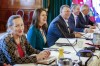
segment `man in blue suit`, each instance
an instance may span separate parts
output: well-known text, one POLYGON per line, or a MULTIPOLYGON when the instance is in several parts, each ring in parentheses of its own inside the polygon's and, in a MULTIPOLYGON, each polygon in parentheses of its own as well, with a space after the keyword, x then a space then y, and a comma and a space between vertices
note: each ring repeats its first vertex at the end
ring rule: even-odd
POLYGON ((92 22, 89 18, 89 14, 88 16, 89 10, 89 6, 85 4, 81 7, 80 11, 81 10, 80 14, 79 12, 77 23, 78 21, 77 27, 80 28, 92 28, 92 29, 96 28, 95 23, 96 22, 92 22))
POLYGON ((55 18, 53 19, 49 26, 48 31, 47 38, 48 46, 50 46, 54 45, 56 41, 60 38, 68 38, 81 37, 81 34, 79 33, 73 33, 73 32, 69 27, 68 23, 68 19, 70 15, 70 9, 68 5, 62 5, 60 9, 60 15, 59 15, 55 18))
POLYGON ((78 19, 77 15, 79 15, 80 11, 80 6, 77 4, 72 4, 71 8, 71 12, 72 12, 68 20, 69 26, 73 31, 79 32, 83 32, 84 30, 84 28, 76 28, 77 24, 77 17, 78 19))
POLYGON ((72 12, 68 20, 69 25, 70 29, 71 29, 76 32, 93 32, 93 30, 91 29, 78 27, 80 28, 76 27, 79 25, 77 25, 78 23, 77 22, 78 16, 80 12, 80 6, 77 4, 72 4, 71 8, 71 12, 72 12))

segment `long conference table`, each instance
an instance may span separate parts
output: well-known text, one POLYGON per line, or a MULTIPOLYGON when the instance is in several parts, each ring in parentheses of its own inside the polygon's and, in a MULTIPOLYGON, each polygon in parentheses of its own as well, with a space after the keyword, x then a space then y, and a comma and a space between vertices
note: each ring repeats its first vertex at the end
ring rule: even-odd
MULTIPOLYGON (((92 44, 91 40, 89 40, 77 38, 77 43, 74 47, 76 50, 77 51, 74 50, 72 46, 62 46, 60 47, 56 45, 54 45, 48 49, 53 49, 51 48, 55 49, 54 48, 58 49, 62 47, 66 53, 64 53, 64 58, 70 58, 73 60, 71 61, 78 60, 79 60, 79 56, 76 55, 76 51, 78 52, 78 51, 83 49, 85 47, 90 47, 90 45, 85 44, 88 43, 92 44), (80 45, 82 46, 79 45, 80 41, 79 43, 80 39, 82 42, 80 43, 84 43, 80 45), (66 52, 71 52, 69 53, 66 52)), ((50 65, 46 65, 38 64, 31 63, 27 64, 17 64, 13 66, 52 66, 50 65)), ((56 56, 54 57, 58 58, 59 53, 60 52, 51 50, 51 56, 56 56)), ((82 65, 84 66, 85 64, 85 63, 89 57, 80 57, 81 61, 82 61, 82 65)), ((98 59, 97 58, 97 57, 94 56, 92 60, 93 61, 90 61, 88 66, 91 66, 91 64, 94 65, 92 63, 96 64, 93 62, 98 59)), ((96 56, 100 57, 100 51, 98 50, 97 49, 94 53, 94 55, 98 55, 96 56)), ((60 38, 64 40, 67 38, 60 38)), ((76 38, 72 39, 75 40, 76 38)), ((61 41, 62 43, 62 40, 61 41)), ((97 66, 98 65, 96 65, 96 66, 97 66)))
MULTIPOLYGON (((82 33, 84 35, 82 38, 73 38, 73 40, 77 40, 77 44, 74 46, 75 50, 73 48, 72 46, 58 46, 56 44, 52 46, 49 49, 52 49, 52 48, 54 49, 55 48, 58 49, 62 47, 64 49, 64 51, 69 53, 64 53, 64 58, 71 58, 73 62, 74 60, 79 60, 79 56, 76 55, 76 51, 78 52, 79 50, 82 50, 84 47, 90 47, 91 46, 85 43, 90 43, 90 44, 93 44, 93 42, 91 40, 87 40, 85 38, 90 38, 90 39, 93 38, 93 33, 87 33, 86 35, 85 33, 82 33), (80 42, 80 40, 82 41, 80 42), (82 43, 80 44, 80 43, 82 43), (77 50, 75 51, 75 50, 77 50)), ((98 59, 96 56, 93 56, 91 61, 89 62, 88 66, 100 66, 100 59, 98 59)), ((34 63, 29 63, 29 64, 15 64, 14 66, 52 66, 52 64, 51 65, 35 64, 34 63)), ((51 51, 51 56, 55 56, 56 58, 58 58, 59 52, 58 51, 53 51, 53 50, 51 51)), ((86 61, 86 62, 89 57, 80 57, 81 61, 82 61, 82 65, 84 66, 86 61)), ((97 55, 100 58, 100 50, 97 50, 94 52, 94 55, 97 55)), ((66 38, 59 38, 59 39, 63 39, 63 40, 60 40, 60 42, 63 42, 63 41, 66 42, 69 39, 65 40, 66 38)), ((100 27, 98 27, 95 29, 95 31, 100 31, 100 29, 97 29, 100 28, 100 27)), ((56 62, 52 63, 55 64, 56 62)), ((100 26, 100 24, 98 24, 100 26)), ((70 41, 71 42, 71 41, 70 41)))

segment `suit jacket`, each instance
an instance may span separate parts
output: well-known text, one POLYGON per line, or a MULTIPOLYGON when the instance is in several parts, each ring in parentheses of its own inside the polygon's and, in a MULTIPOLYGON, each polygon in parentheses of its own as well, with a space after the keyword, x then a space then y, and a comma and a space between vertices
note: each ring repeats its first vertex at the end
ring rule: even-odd
POLYGON ((62 15, 58 15, 50 24, 48 30, 47 36, 47 40, 48 46, 50 46, 54 45, 56 41, 60 38, 71 38, 75 37, 73 33, 74 32, 70 30, 70 32, 67 30, 69 29, 66 24, 64 20, 61 16, 62 15))
POLYGON ((2 51, 2 52, 6 58, 9 63, 14 64, 28 63, 32 63, 37 62, 36 56, 29 56, 32 54, 37 54, 41 51, 39 51, 31 47, 30 44, 29 45, 26 39, 25 35, 22 35, 20 38, 21 42, 20 43, 21 46, 23 51, 24 51, 25 55, 23 58, 20 58, 18 52, 17 48, 17 44, 16 44, 14 39, 12 35, 10 34, 8 34, 6 35, 1 38, 0 37, 0 41, 1 45, 0 43, 0 48, 3 48, 1 49, 2 51))
POLYGON ((80 12, 78 16, 78 18, 77 23, 78 21, 77 27, 82 28, 90 28, 85 25, 92 25, 93 26, 95 22, 93 22, 89 19, 89 15, 84 16, 86 17, 86 21, 85 21, 83 16, 81 12, 80 12))
MULTIPOLYGON (((43 37, 39 29, 38 29, 33 25, 31 25, 27 33, 27 38, 28 42, 32 45, 32 47, 39 50, 43 50, 44 47, 47 47, 47 45, 44 41, 43 37)), ((46 35, 45 34, 45 36, 46 36, 46 35)))
POLYGON ((77 21, 75 26, 75 21, 74 16, 71 12, 70 18, 69 16, 68 22, 70 29, 77 32, 83 32, 84 30, 84 28, 78 28, 76 27, 77 25, 77 21))

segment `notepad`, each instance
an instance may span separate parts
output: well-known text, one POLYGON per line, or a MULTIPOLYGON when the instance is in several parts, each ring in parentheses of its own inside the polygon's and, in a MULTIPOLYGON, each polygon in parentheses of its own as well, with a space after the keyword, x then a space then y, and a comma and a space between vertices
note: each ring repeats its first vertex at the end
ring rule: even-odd
POLYGON ((49 57, 49 58, 42 60, 36 62, 39 64, 43 64, 48 65, 55 61, 56 59, 56 57, 52 56, 49 57))
POLYGON ((74 44, 76 44, 76 39, 74 38, 59 38, 55 43, 56 45, 61 46, 70 46, 74 44))

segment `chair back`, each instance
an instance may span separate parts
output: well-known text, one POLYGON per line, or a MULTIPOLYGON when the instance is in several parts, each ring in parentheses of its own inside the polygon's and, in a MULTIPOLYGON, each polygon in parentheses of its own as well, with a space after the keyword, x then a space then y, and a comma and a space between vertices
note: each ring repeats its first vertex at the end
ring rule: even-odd
POLYGON ((13 12, 11 10, 7 10, 5 14, 5 20, 9 20, 8 19, 12 14, 13 16, 13 12))
POLYGON ((33 10, 29 12, 29 20, 32 21, 33 13, 34 15, 34 10, 33 10))
POLYGON ((16 15, 20 15, 23 19, 24 15, 24 11, 21 9, 19 9, 16 13, 16 15))

